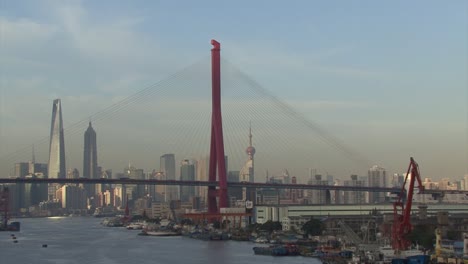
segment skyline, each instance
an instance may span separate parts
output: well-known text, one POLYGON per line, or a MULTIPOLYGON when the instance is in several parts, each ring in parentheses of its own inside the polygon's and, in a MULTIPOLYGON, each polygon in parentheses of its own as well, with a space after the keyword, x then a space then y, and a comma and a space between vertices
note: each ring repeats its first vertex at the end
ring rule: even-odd
MULTIPOLYGON (((166 174, 171 179, 177 179, 173 176, 180 174, 180 180, 182 180, 182 167, 190 161, 197 163, 202 162, 210 156, 202 156, 198 158, 192 157, 190 158, 176 159, 176 155, 172 153, 167 153, 160 156, 159 171, 154 168, 147 169, 146 173, 149 178, 156 172, 166 174), (180 163, 181 167, 174 166, 176 163, 180 163)), ((96 176, 90 177, 85 175, 85 169, 90 166, 89 162, 94 163, 91 167, 103 169, 97 163, 97 156, 96 133, 93 128, 90 121, 88 126, 84 134, 84 141, 83 170, 82 174, 84 178, 96 178, 96 176), (93 159, 89 161, 86 159, 93 159)), ((251 124, 249 121, 249 143, 245 151, 247 158, 241 170, 237 172, 239 177, 242 181, 253 182, 253 157, 255 153, 255 149, 252 143, 252 135, 251 124), (250 179, 245 179, 245 169, 249 171, 247 175, 250 179)), ((63 137, 63 127, 58 134, 55 130, 64 122, 57 123, 57 118, 61 117, 61 106, 60 99, 53 100, 52 119, 52 123, 50 137, 52 143, 56 137, 60 137, 64 143, 63 137)), ((386 177, 386 169, 374 164, 368 171, 369 175, 373 171, 383 171, 383 179, 382 186, 392 185, 392 177, 399 175, 404 177, 405 173, 397 173, 393 176, 386 177)), ((308 174, 305 178, 298 176, 301 180, 300 183, 304 183, 303 181, 309 182, 318 176, 323 177, 333 177, 337 175, 331 175, 326 172, 323 174, 315 169, 308 168, 308 174)), ((126 175, 130 172, 130 168, 141 170, 143 174, 145 170, 133 167, 130 162, 122 171, 116 170, 116 175, 126 175)), ((277 171, 273 174, 268 176, 268 168, 265 176, 273 178, 280 177, 288 170, 284 168, 280 175, 277 171)), ((349 181, 348 177, 341 175, 333 179, 344 182, 349 181)), ((346 176, 353 178, 358 176, 362 179, 368 176, 351 174, 346 176)), ((66 170, 69 174, 72 169, 79 175, 80 173, 77 169, 71 167, 66 170)), ((35 154, 33 144, 32 155, 32 163, 35 163, 35 154)), ((228 172, 236 172, 240 167, 229 168, 228 172)), ((15 163, 15 172, 17 169, 17 164, 24 164, 28 165, 28 162, 15 163)), ((205 178, 209 175, 197 175, 196 178, 205 178)), ((227 164, 228 156, 224 156, 227 164)), ((65 144, 60 145, 62 150, 65 144)), ((459 180, 455 178, 453 183, 459 180)), ((260 180, 254 182, 263 182, 260 180)), ((36 163, 38 165, 43 163, 36 163)))
MULTIPOLYGON (((157 81, 162 80, 209 54, 209 39, 214 38, 221 42, 222 56, 305 117, 315 122, 353 149, 369 158, 373 164, 347 170, 347 165, 339 152, 331 153, 312 166, 304 166, 293 160, 278 166, 294 171, 287 164, 305 170, 310 167, 330 172, 336 177, 346 179, 352 174, 364 174, 374 163, 385 168, 388 173, 404 173, 410 155, 421 165, 422 177, 461 179, 466 172, 467 90, 468 4, 464 1, 453 1, 450 5, 429 1, 378 3, 365 1, 356 6, 351 3, 299 2, 287 5, 271 4, 266 8, 258 3, 250 3, 247 9, 240 3, 221 6, 206 2, 180 10, 174 4, 142 2, 130 6, 88 2, 49 1, 39 4, 32 1, 5 1, 0 16, 1 34, 0 49, 2 76, 0 99, 0 140, 2 157, 46 137, 48 128, 44 124, 50 117, 50 100, 60 97, 64 104, 64 129, 157 81), (171 14, 181 14, 170 26, 163 21, 173 21, 171 14), (209 19, 212 10, 220 12, 209 19)), ((137 158, 138 148, 125 143, 130 151, 125 158, 116 147, 118 139, 100 139, 99 165, 106 168, 121 169, 118 164, 127 164, 130 155, 132 162, 145 169, 157 168, 159 156, 176 150, 154 148, 143 153, 144 157, 137 158), (153 152, 153 162, 145 156, 153 152)), ((156 126, 146 125, 145 118, 159 119, 157 115, 140 116, 136 110, 122 121, 145 129, 135 133, 139 139, 159 132, 156 126)), ((208 104, 209 98, 204 98, 194 89, 186 91, 188 95, 175 101, 167 100, 166 105, 200 105, 208 104)), ((69 140, 65 130, 67 163, 76 168, 81 168, 70 148, 82 153, 82 145, 69 140)), ((117 129, 133 131, 116 123, 98 124, 92 120, 99 135, 108 134, 117 129)), ((249 140, 236 137, 242 144, 241 154, 227 154, 233 167, 247 159, 244 152, 249 140)), ((257 141, 265 137, 262 123, 253 119, 253 133, 257 141)), ((262 169, 262 155, 267 149, 259 142, 253 144, 257 150, 256 165, 262 169)), ((227 99, 222 105, 229 111, 234 108, 227 99)), ((11 169, 12 164, 1 164, 3 173, 11 169)), ((253 98, 259 105, 263 105, 261 96, 253 98)), ((38 147, 38 160, 45 162, 38 147)), ((263 171, 255 171, 261 180, 263 171)), ((190 157, 178 156, 178 161, 190 157)), ((143 141, 136 144, 144 146, 147 142, 143 141)))

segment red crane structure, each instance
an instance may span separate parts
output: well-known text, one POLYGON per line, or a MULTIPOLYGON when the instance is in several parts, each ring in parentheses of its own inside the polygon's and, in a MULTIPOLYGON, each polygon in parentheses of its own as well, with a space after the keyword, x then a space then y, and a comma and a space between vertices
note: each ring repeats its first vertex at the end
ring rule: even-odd
POLYGON ((418 184, 419 193, 422 193, 424 190, 420 176, 418 164, 414 160, 411 156, 409 166, 406 174, 404 183, 398 196, 398 200, 393 203, 394 211, 394 220, 392 228, 392 246, 394 250, 399 251, 406 250, 410 248, 412 242, 407 238, 413 228, 410 220, 411 216, 411 210, 414 191, 415 185, 416 180, 418 184), (409 180, 409 186, 407 191, 405 187, 409 180))

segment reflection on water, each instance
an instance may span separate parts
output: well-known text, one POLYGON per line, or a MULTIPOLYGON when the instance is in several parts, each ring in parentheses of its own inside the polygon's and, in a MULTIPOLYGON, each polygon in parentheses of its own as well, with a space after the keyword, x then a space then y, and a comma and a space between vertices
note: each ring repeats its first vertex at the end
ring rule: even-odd
POLYGON ((49 217, 51 218, 20 219, 22 231, 14 233, 19 243, 13 243, 10 232, 0 232, 0 245, 1 263, 47 263, 82 264, 86 263, 113 264, 147 263, 156 264, 182 264, 193 263, 216 264, 224 263, 229 264, 254 263, 258 264, 283 263, 294 264, 305 263, 309 264, 320 263, 318 259, 298 257, 283 257, 257 256, 253 254, 252 248, 254 244, 249 242, 225 241, 203 241, 180 237, 153 237, 137 236, 138 231, 127 230, 123 228, 116 228, 104 227, 99 224, 102 219, 88 217, 49 217), (46 248, 41 246, 47 244, 46 248))

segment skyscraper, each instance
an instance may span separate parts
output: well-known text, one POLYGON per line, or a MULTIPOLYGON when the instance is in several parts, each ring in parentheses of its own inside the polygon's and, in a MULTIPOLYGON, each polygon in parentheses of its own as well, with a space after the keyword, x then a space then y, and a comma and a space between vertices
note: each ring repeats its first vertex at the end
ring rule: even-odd
MULTIPOLYGON (((100 177, 98 174, 97 155, 96 133, 92 126, 90 121, 87 129, 84 134, 84 149, 83 168, 82 177, 92 179, 96 179, 100 177)), ((95 185, 86 184, 85 187, 88 196, 95 196, 96 190, 95 185)))
POLYGON ((83 168, 82 177, 87 178, 94 179, 99 178, 98 172, 97 157, 96 133, 92 126, 91 122, 89 122, 89 125, 84 135, 84 149, 83 168))
MULTIPOLYGON (((371 187, 387 187, 387 182, 386 173, 385 169, 376 165, 374 166, 368 170, 368 186, 371 187)), ((369 192, 369 200, 368 202, 372 204, 384 202, 385 200, 385 193, 381 192, 369 192)))
MULTIPOLYGON (((165 175, 165 179, 168 180, 175 180, 176 171, 175 166, 175 155, 173 154, 165 154, 160 157, 160 172, 161 172, 165 175)), ((166 186, 165 197, 165 201, 176 200, 178 199, 178 195, 177 186, 166 186)))
POLYGON ((50 136, 49 160, 48 165, 48 178, 66 178, 65 154, 64 135, 63 127, 62 114, 61 100, 56 98, 53 102, 52 116, 50 136))
MULTIPOLYGON (((344 200, 343 198, 344 204, 364 204, 365 202, 365 192, 359 191, 344 191, 344 200)), ((351 180, 345 180, 344 182, 344 186, 353 186, 361 187, 365 186, 365 181, 359 180, 359 179, 357 175, 352 175, 350 176, 351 180)))
POLYGON ((24 177, 29 174, 29 164, 30 163, 26 162, 15 163, 15 172, 14 176, 17 177, 24 177))
MULTIPOLYGON (((194 181, 195 179, 195 166, 193 162, 190 160, 186 159, 181 162, 180 173, 180 180, 183 181, 194 181)), ((195 196, 195 187, 193 186, 181 186, 180 189, 180 199, 182 202, 186 202, 190 201, 191 198, 195 196)))
MULTIPOLYGON (((142 198, 145 194, 145 185, 126 184, 125 187, 126 194, 124 198, 128 195, 128 199, 134 201, 135 201, 140 198, 142 198)), ((124 170, 124 177, 131 179, 138 180, 145 180, 145 174, 143 170, 144 169, 138 169, 129 163, 128 168, 127 166, 124 170)))
MULTIPOLYGON (((329 190, 307 190, 307 194, 309 202, 312 204, 328 204, 330 203, 330 199, 329 199, 327 194, 329 190)), ((308 184, 311 185, 328 185, 328 181, 324 179, 322 179, 322 175, 318 174, 316 174, 312 179, 312 177, 308 180, 308 184)))
MULTIPOLYGON (((208 181, 209 156, 201 156, 196 162, 196 180, 201 181, 208 181)), ((195 195, 201 198, 201 203, 205 203, 207 200, 208 187, 204 186, 196 186, 195 189, 195 195)))

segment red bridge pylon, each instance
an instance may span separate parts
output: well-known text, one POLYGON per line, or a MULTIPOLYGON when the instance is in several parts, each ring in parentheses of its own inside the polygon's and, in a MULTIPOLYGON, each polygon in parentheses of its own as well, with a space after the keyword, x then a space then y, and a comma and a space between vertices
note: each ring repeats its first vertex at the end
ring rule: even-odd
POLYGON ((221 208, 227 207, 227 184, 225 160, 222 123, 221 106, 221 94, 220 49, 220 43, 215 40, 210 40, 213 47, 211 50, 212 62, 212 112, 211 135, 210 151, 209 170, 209 182, 215 182, 218 174, 218 180, 219 184, 218 188, 212 186, 208 187, 208 213, 214 214, 215 213, 219 213, 221 208), (219 201, 217 205, 217 197, 219 201), (218 173, 216 175, 216 168, 218 173))

